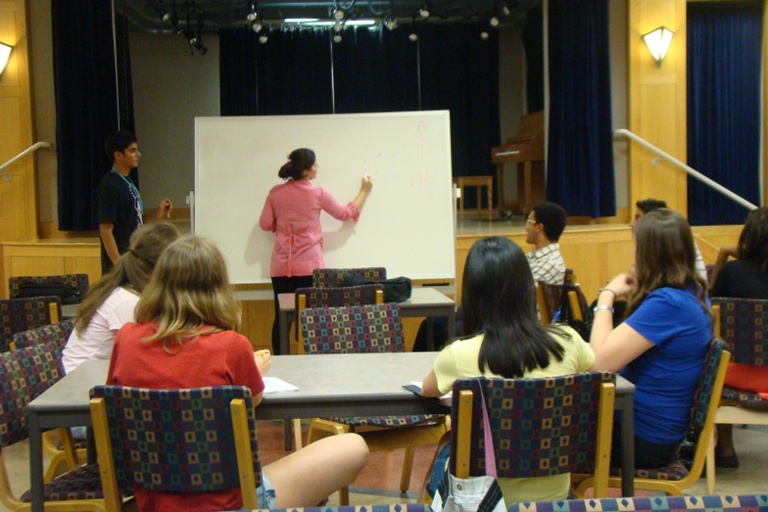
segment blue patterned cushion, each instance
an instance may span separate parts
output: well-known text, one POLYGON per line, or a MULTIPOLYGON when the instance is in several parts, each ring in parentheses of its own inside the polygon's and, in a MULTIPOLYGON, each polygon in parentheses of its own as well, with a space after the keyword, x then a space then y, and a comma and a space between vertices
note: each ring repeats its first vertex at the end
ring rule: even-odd
POLYGON ((250 390, 243 386, 221 386, 171 390, 136 388, 117 386, 97 386, 91 390, 91 397, 105 397, 105 402, 118 484, 121 489, 131 485, 153 491, 178 492, 206 492, 240 487, 235 444, 231 421, 230 402, 236 398, 245 398, 257 485, 261 483, 261 466, 258 456, 254 410, 250 390))
POLYGON ((696 391, 694 395, 694 400, 690 420, 694 438, 689 440, 696 442, 700 433, 704 426, 709 405, 711 400, 718 369, 725 346, 722 340, 718 338, 711 342, 706 356, 702 376, 700 380, 696 391))
MULTIPOLYGON (((453 387, 452 423, 457 424, 459 393, 463 390, 473 390, 472 431, 470 446, 470 475, 485 475, 485 449, 480 389, 482 387, 487 405, 495 452, 498 476, 515 478, 547 476, 570 472, 594 473, 600 387, 603 382, 615 382, 615 375, 609 372, 588 372, 563 376, 532 379, 477 378, 456 380, 453 387)), ((457 439, 453 434, 451 450, 455 455, 457 439)), ((455 458, 451 457, 451 472, 455 474, 455 458)))
MULTIPOLYGON (((98 465, 92 464, 79 467, 73 471, 64 474, 49 483, 44 484, 43 495, 45 501, 57 501, 91 499, 103 499, 103 493, 98 465)), ((31 502, 31 492, 27 491, 19 499, 24 502, 31 502)))
POLYGON ((364 268, 335 268, 315 269, 313 272, 313 286, 318 288, 327 287, 337 287, 341 286, 345 275, 350 275, 363 277, 369 281, 380 281, 386 279, 386 269, 383 267, 366 267, 364 268))
POLYGON ((768 495, 761 495, 715 496, 668 496, 604 498, 596 499, 530 502, 522 502, 513 504, 508 508, 509 512, 613 512, 617 511, 634 512, 670 512, 674 511, 701 512, 768 512, 768 495))
POLYGON ((27 408, 28 403, 45 391, 61 378, 64 374, 56 343, 54 342, 12 351, 0 353, 0 448, 4 448, 28 437, 27 408))
MULTIPOLYGON (((654 479, 658 480, 675 481, 680 481, 690 474, 688 470, 680 460, 675 460, 668 466, 663 468, 649 469, 635 469, 635 478, 654 479)), ((620 468, 610 468, 610 476, 621 476, 621 472, 620 468)))
POLYGON ((305 353, 310 354, 403 352, 404 344, 399 305, 392 303, 341 307, 307 308, 301 312, 301 326, 304 339, 305 353))
POLYGON ((398 428, 435 423, 439 419, 443 417, 440 415, 413 415, 409 416, 384 416, 362 417, 331 417, 326 419, 334 422, 348 425, 354 429, 364 426, 373 426, 383 428, 398 428))
POLYGON ((757 410, 768 411, 768 400, 762 398, 759 394, 734 388, 724 387, 721 396, 721 405, 736 405, 757 410))
POLYGON ((48 305, 54 301, 57 305, 59 315, 61 315, 61 301, 60 297, 46 296, 40 297, 5 299, 0 299, 0 352, 5 352, 9 350, 14 334, 34 328, 51 324, 51 317, 48 305))
POLYGON ((74 328, 74 322, 70 319, 50 325, 44 326, 14 334, 13 341, 17 349, 31 346, 36 344, 54 342, 58 344, 59 349, 63 349, 68 339, 74 328))

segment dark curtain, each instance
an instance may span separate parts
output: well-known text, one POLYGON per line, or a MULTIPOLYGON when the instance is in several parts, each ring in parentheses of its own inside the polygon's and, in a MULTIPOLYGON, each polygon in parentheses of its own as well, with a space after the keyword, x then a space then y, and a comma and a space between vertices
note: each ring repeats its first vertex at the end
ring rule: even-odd
MULTIPOLYGON (((445 109, 450 111, 453 176, 495 175, 494 167, 491 163, 491 148, 500 144, 499 105, 499 45, 497 32, 488 28, 486 23, 424 25, 419 28, 419 37, 421 60, 422 106, 423 110, 440 110, 445 109), (488 31, 489 38, 484 40, 479 37, 482 30, 488 31)), ((470 207, 474 206, 471 194, 466 201, 470 207)))
POLYGON ((96 229, 97 186, 102 175, 109 170, 111 163, 104 151, 104 140, 108 133, 119 128, 134 131, 130 67, 126 19, 121 14, 122 1, 116 2, 116 49, 113 43, 113 31, 112 2, 84 0, 52 0, 52 22, 53 56, 57 123, 56 136, 56 147, 58 162, 58 207, 59 229, 79 231, 96 229))
POLYGON ((336 113, 349 113, 403 111, 418 111, 417 46, 408 39, 408 32, 403 28, 397 28, 393 31, 385 30, 370 30, 364 26, 353 30, 347 29, 344 33, 342 41, 332 46, 336 113))
POLYGON ((527 109, 529 113, 544 110, 544 45, 542 5, 539 5, 529 11, 522 32, 522 40, 526 57, 526 89, 527 109))
POLYGON ((328 30, 301 30, 274 32, 264 45, 246 29, 220 30, 221 96, 222 115, 275 115, 331 113, 335 103, 335 113, 352 113, 419 110, 450 110, 454 176, 495 174, 490 159, 491 147, 499 145, 498 64, 498 34, 488 28, 489 38, 482 41, 480 34, 487 24, 426 24, 418 27, 419 42, 411 42, 408 38, 412 27, 403 27, 393 30, 345 29, 341 43, 331 43, 332 32, 328 30))
MULTIPOLYGON (((687 32, 688 164, 711 179, 754 204, 760 204, 759 163, 760 146, 761 70, 762 22, 763 10, 761 1, 743 2, 689 2, 687 12, 687 32)), ((695 179, 688 177, 688 217, 692 225, 742 224, 749 210, 695 179)))
POLYGON ((610 89, 608 0, 551 0, 549 12, 549 56, 550 98, 547 167, 547 199, 561 204, 571 216, 584 216, 595 217, 615 215, 616 209, 611 121, 611 93, 610 89))

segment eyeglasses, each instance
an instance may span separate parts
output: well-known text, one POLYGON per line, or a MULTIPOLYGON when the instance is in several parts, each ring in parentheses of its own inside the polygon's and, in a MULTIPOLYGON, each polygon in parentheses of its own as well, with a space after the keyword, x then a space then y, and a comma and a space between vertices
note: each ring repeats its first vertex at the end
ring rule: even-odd
POLYGON ((539 223, 535 220, 533 220, 529 218, 527 220, 526 218, 526 223, 532 224, 536 224, 539 223))

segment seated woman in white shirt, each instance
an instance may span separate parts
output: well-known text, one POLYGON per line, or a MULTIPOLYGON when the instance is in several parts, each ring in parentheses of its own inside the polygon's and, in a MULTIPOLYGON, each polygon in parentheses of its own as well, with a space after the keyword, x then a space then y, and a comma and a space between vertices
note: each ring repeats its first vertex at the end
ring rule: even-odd
POLYGON ((174 225, 166 222, 154 222, 140 227, 132 234, 127 252, 122 255, 110 272, 105 275, 91 287, 87 295, 78 308, 75 320, 75 327, 63 351, 63 360, 64 370, 68 373, 85 361, 93 359, 110 359, 116 333, 125 323, 134 321, 134 310, 140 294, 148 282, 159 256, 168 245, 180 236, 174 225))

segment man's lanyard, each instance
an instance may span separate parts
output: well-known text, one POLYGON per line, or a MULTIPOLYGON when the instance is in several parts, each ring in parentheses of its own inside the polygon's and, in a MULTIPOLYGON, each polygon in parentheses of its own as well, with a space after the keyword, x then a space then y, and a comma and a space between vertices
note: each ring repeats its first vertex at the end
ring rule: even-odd
POLYGON ((139 225, 143 225, 143 215, 144 211, 143 204, 140 194, 138 190, 130 179, 127 178, 123 175, 114 167, 110 170, 117 175, 127 184, 135 202, 135 207, 138 215, 139 225))

